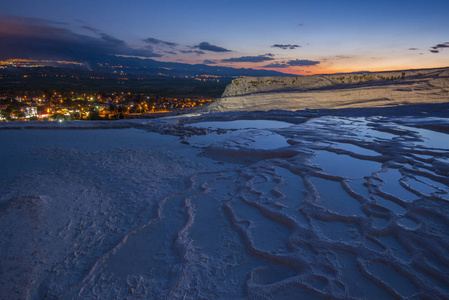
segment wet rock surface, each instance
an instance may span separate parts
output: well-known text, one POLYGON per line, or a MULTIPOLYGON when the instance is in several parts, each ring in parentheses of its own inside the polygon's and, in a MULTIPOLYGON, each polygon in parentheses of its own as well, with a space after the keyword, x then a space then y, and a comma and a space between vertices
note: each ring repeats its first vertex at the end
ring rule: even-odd
MULTIPOLYGON (((326 116, 310 118, 285 112, 285 122, 297 116, 300 121, 282 125, 260 121, 260 126, 231 127, 224 116, 202 117, 195 120, 143 121, 132 126, 140 129, 113 129, 106 139, 104 130, 78 137, 78 144, 71 144, 71 132, 67 133, 65 144, 55 146, 55 134, 50 130, 39 133, 49 142, 33 146, 26 138, 28 130, 18 131, 16 147, 36 159, 54 162, 47 168, 24 170, 0 180, 0 228, 3 236, 1 258, 3 273, 0 290, 6 298, 151 298, 196 299, 200 298, 303 299, 445 299, 449 293, 449 216, 449 139, 444 130, 430 130, 433 123, 446 128, 447 118, 426 119, 383 116, 326 116), (194 122, 214 121, 214 127, 198 127, 194 122), (95 148, 95 141, 103 143, 101 148, 95 148), (93 143, 88 147, 81 147, 84 143, 93 143)), ((265 115, 253 114, 252 122, 265 115)), ((281 120, 282 112, 276 112, 276 120, 281 120)), ((4 150, 3 157, 13 154, 4 150)))

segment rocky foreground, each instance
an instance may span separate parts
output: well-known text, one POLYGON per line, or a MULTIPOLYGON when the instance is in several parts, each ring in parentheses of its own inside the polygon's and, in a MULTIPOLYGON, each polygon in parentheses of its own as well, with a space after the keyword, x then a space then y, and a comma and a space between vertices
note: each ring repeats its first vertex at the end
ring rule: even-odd
POLYGON ((449 68, 410 70, 388 72, 339 74, 329 75, 317 75, 301 77, 277 77, 241 78, 233 80, 227 87, 221 98, 211 105, 205 108, 205 112, 248 111, 266 111, 276 109, 288 110, 292 111, 308 109, 327 109, 394 106, 398 105, 432 103, 442 103, 449 102, 449 68))
POLYGON ((2 168, 0 172, 0 294, 2 299, 422 299, 446 299, 449 294, 449 134, 448 68, 411 72, 330 75, 299 78, 240 78, 227 87, 224 97, 203 110, 201 115, 151 119, 106 121, 30 122, 1 122, 0 140, 6 141, 0 149, 2 168), (324 109, 291 112, 305 108, 354 107, 345 109, 324 109), (383 107, 406 103, 422 104, 383 107))
POLYGON ((34 127, 11 121, 17 130, 0 130, 0 140, 8 141, 0 150, 2 169, 0 173, 0 263, 0 294, 2 299, 391 299, 446 299, 449 294, 449 232, 449 157, 447 104, 395 107, 393 108, 340 110, 340 115, 323 115, 324 109, 316 113, 283 111, 210 114, 196 117, 98 122, 28 122, 49 127, 34 127), (405 113, 391 114, 400 109, 405 113))

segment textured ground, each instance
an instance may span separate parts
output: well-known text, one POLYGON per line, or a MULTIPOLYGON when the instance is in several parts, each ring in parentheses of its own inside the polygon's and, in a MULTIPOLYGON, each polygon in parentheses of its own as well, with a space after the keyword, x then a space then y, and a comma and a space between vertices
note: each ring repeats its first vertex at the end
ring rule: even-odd
POLYGON ((0 151, 3 166, 0 178, 0 262, 1 266, 0 293, 6 299, 78 298, 223 299, 350 299, 445 299, 449 294, 449 176, 448 118, 416 111, 413 117, 393 116, 356 116, 345 111, 338 116, 285 112, 207 115, 195 118, 92 123, 66 123, 55 127, 130 127, 121 129, 52 130, 48 129, 0 130, 1 141, 8 141, 0 151))

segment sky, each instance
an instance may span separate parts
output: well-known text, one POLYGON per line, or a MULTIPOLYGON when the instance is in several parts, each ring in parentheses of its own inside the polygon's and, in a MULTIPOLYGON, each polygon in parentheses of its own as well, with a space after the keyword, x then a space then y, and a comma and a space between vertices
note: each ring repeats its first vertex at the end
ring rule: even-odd
POLYGON ((55 0, 0 0, 0 58, 60 58, 88 56, 92 54, 110 54, 154 59, 160 61, 272 70, 299 75, 363 71, 374 71, 442 67, 449 66, 449 0, 376 0, 337 0, 295 1, 195 0, 79 0, 75 1, 55 0))

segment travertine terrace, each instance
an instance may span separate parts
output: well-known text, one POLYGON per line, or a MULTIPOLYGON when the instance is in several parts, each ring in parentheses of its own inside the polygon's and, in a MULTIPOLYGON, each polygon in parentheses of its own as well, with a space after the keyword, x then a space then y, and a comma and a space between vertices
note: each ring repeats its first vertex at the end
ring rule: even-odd
POLYGON ((388 72, 340 74, 328 75, 318 75, 299 77, 277 77, 243 78, 236 79, 228 86, 220 99, 205 109, 209 112, 242 111, 266 111, 276 109, 289 110, 293 111, 307 109, 317 109, 328 108, 333 109, 355 107, 381 107, 410 104, 433 103, 440 103, 449 102, 449 68, 410 70, 388 72))

